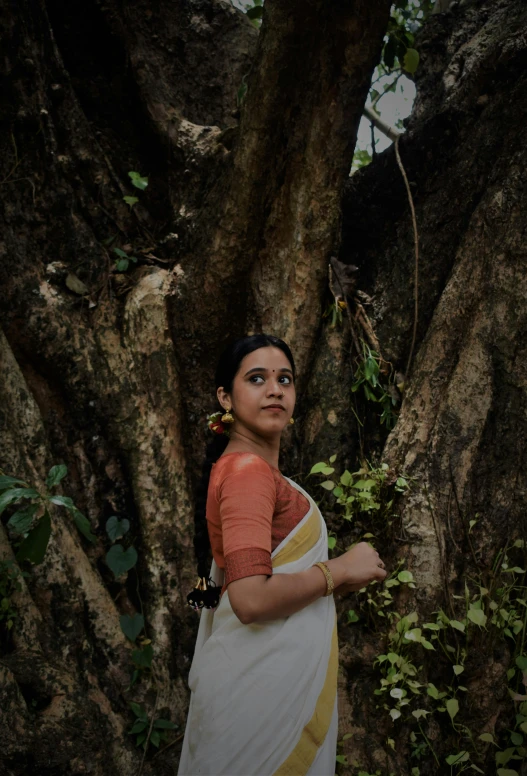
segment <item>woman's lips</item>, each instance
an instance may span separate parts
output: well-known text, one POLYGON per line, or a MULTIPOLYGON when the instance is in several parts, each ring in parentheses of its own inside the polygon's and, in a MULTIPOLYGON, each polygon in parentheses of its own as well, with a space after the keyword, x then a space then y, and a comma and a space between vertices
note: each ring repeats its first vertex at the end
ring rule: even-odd
POLYGON ((277 406, 269 406, 262 408, 265 410, 272 411, 270 412, 280 413, 286 410, 285 409, 285 408, 275 405, 277 406))

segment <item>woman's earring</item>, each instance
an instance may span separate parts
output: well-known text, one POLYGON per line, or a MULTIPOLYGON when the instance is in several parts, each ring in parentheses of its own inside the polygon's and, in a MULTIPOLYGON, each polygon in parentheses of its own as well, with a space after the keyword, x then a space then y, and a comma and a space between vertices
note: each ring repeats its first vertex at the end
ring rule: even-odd
POLYGON ((293 425, 295 422, 293 417, 292 416, 289 420, 289 424, 293 425))
POLYGON ((222 415, 221 420, 223 423, 230 424, 234 423, 234 417, 232 414, 231 409, 229 409, 222 415))

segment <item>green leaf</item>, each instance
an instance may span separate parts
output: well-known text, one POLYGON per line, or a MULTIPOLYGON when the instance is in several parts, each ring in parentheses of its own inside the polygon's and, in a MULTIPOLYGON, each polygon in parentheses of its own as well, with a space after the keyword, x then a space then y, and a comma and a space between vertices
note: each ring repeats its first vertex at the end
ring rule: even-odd
POLYGON ((453 721, 459 710, 459 703, 456 698, 450 698, 445 703, 447 711, 453 721))
POLYGON ((73 516, 73 520, 77 528, 82 535, 92 543, 97 543, 97 537, 92 533, 91 529, 91 525, 88 519, 78 510, 74 508, 73 516))
POLYGON ((0 490, 4 490, 10 488, 14 485, 19 484, 27 487, 27 484, 22 480, 4 475, 0 476, 0 490))
POLYGON ((63 506, 71 510, 74 506, 73 500, 69 497, 58 495, 49 498, 50 502, 56 505, 63 506))
POLYGON ((130 523, 128 519, 124 518, 121 520, 116 516, 111 516, 106 523, 106 531, 110 539, 113 541, 123 537, 128 531, 130 527, 130 523))
POLYGON ((315 464, 314 464, 309 473, 310 474, 316 474, 322 472, 323 469, 327 466, 326 462, 322 461, 315 464))
POLYGON ((328 549, 333 550, 336 544, 336 537, 332 536, 328 536, 327 542, 328 544, 328 549))
POLYGON ((127 173, 131 180, 133 186, 141 190, 145 190, 148 185, 148 177, 142 177, 137 171, 131 171, 127 173))
POLYGON ((20 499, 36 498, 40 497, 38 491, 30 488, 14 488, 4 491, 0 497, 0 515, 2 514, 8 505, 20 499))
POLYGON ((160 718, 155 721, 153 726, 154 728, 172 730, 177 729, 178 726, 174 723, 170 721, 165 719, 160 718))
POLYGON ((462 623, 456 620, 450 620, 449 623, 452 627, 462 632, 465 632, 465 625, 462 623))
POLYGON ((417 50, 412 48, 408 48, 404 56, 403 61, 403 69, 407 72, 411 74, 415 73, 419 64, 420 56, 417 50))
POLYGON ((251 8, 249 8, 246 12, 247 16, 251 19, 258 19, 262 18, 263 11, 263 7, 261 6, 255 6, 251 8))
POLYGON ((499 768, 497 771, 497 776, 519 776, 517 771, 512 769, 503 768, 499 768))
POLYGON ((335 488, 335 484, 332 480, 328 480, 322 483, 321 482, 321 487, 325 488, 327 490, 333 490, 334 486, 335 488))
POLYGON ((120 258, 124 259, 128 259, 128 254, 120 248, 114 247, 113 250, 113 252, 117 254, 120 258))
POLYGON ((329 461, 331 464, 335 462, 337 457, 336 453, 335 455, 334 453, 331 457, 330 455, 329 461))
POLYGON ((120 259, 116 261, 116 268, 118 272, 124 272, 128 269, 129 263, 128 259, 120 259))
POLYGON ((332 467, 325 466, 321 471, 321 473, 327 476, 332 474, 332 473, 336 470, 332 467))
POLYGON ((137 719, 132 727, 129 732, 131 734, 136 734, 141 732, 146 729, 149 723, 148 722, 141 719, 137 719))
POLYGON ((350 484, 352 480, 352 476, 350 472, 346 469, 342 475, 341 475, 340 479, 340 483, 345 487, 349 487, 350 484))
POLYGON ((38 521, 36 525, 30 532, 21 544, 16 555, 17 561, 28 560, 34 564, 39 564, 43 561, 51 533, 51 522, 49 514, 46 509, 44 514, 38 521))
POLYGON ((484 733, 479 736, 479 740, 490 743, 495 743, 493 735, 490 733, 484 733))
POLYGON ((471 621, 479 626, 484 626, 487 620, 487 617, 482 609, 478 609, 470 606, 467 616, 471 621))
POLYGON ((450 765, 465 762, 471 757, 467 751, 463 750, 457 754, 448 756, 445 761, 450 765))
POLYGON ((454 665, 453 668, 454 672, 456 676, 461 674, 464 670, 464 666, 460 665, 454 665))
POLYGON ((431 696, 431 697, 435 699, 439 699, 439 692, 437 688, 431 682, 428 686, 427 690, 427 694, 431 696))
POLYGON ((127 205, 128 204, 131 208, 138 202, 138 198, 133 196, 124 196, 123 199, 127 205))
POLYGON ((513 755, 515 751, 515 747, 510 747, 503 751, 496 752, 495 756, 496 764, 499 765, 506 765, 513 755))
POLYGON ((18 534, 25 534, 29 529, 39 506, 38 504, 33 504, 18 510, 11 516, 7 524, 11 530, 18 534))
POLYGON ((527 657, 525 656, 517 656, 515 660, 516 665, 521 669, 519 670, 526 671, 527 669, 527 657))
POLYGON ((144 619, 142 615, 138 613, 131 615, 122 615, 120 618, 120 623, 121 629, 125 635, 130 641, 134 642, 144 626, 144 619))
POLYGON ((138 557, 135 547, 131 546, 125 550, 122 545, 116 544, 111 547, 106 556, 106 562, 116 577, 128 571, 136 565, 138 557))
POLYGON ((523 742, 523 737, 520 733, 514 732, 512 732, 510 738, 511 743, 515 745, 516 746, 522 746, 523 742))
POLYGON ((160 743, 160 735, 158 731, 154 730, 152 730, 150 738, 150 743, 151 741, 152 745, 158 748, 160 743))
POLYGON ((153 649, 151 644, 147 644, 143 649, 139 650, 134 650, 132 653, 132 659, 134 663, 137 667, 144 668, 150 668, 152 662, 153 656, 153 649))
POLYGON ((352 487, 361 490, 370 490, 377 485, 376 480, 370 479, 365 480, 359 480, 355 483, 354 483, 352 487))
POLYGON ((66 466, 62 464, 51 467, 46 479, 46 487, 49 489, 58 484, 67 474, 68 470, 66 466))
POLYGON ((148 716, 146 711, 143 705, 134 702, 130 702, 130 706, 136 717, 141 720, 146 721, 148 720, 148 716))
POLYGON ((358 616, 354 610, 348 610, 348 621, 347 619, 348 624, 350 624, 359 621, 359 617, 358 616))
POLYGON ((405 583, 411 582, 414 581, 413 575, 410 571, 404 570, 402 570, 397 576, 397 578, 400 582, 405 583))

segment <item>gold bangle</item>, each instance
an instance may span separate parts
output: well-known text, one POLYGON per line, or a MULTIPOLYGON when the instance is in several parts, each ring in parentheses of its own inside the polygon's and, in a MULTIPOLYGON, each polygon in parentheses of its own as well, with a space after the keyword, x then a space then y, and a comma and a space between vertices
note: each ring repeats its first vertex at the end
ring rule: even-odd
POLYGON ((325 593, 324 597, 331 595, 333 592, 335 587, 332 575, 327 565, 323 562, 318 562, 314 564, 314 565, 320 568, 324 575, 326 579, 327 588, 325 593))

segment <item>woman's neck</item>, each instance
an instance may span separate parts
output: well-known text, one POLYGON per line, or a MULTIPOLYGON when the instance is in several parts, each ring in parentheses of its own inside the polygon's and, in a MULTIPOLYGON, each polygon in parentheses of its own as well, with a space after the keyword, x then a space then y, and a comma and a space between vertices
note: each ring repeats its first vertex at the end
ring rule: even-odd
POLYGON ((262 457, 271 465, 278 469, 280 442, 280 437, 269 439, 263 439, 244 431, 238 432, 233 429, 231 432, 231 438, 224 452, 226 453, 243 452, 252 452, 262 457))

